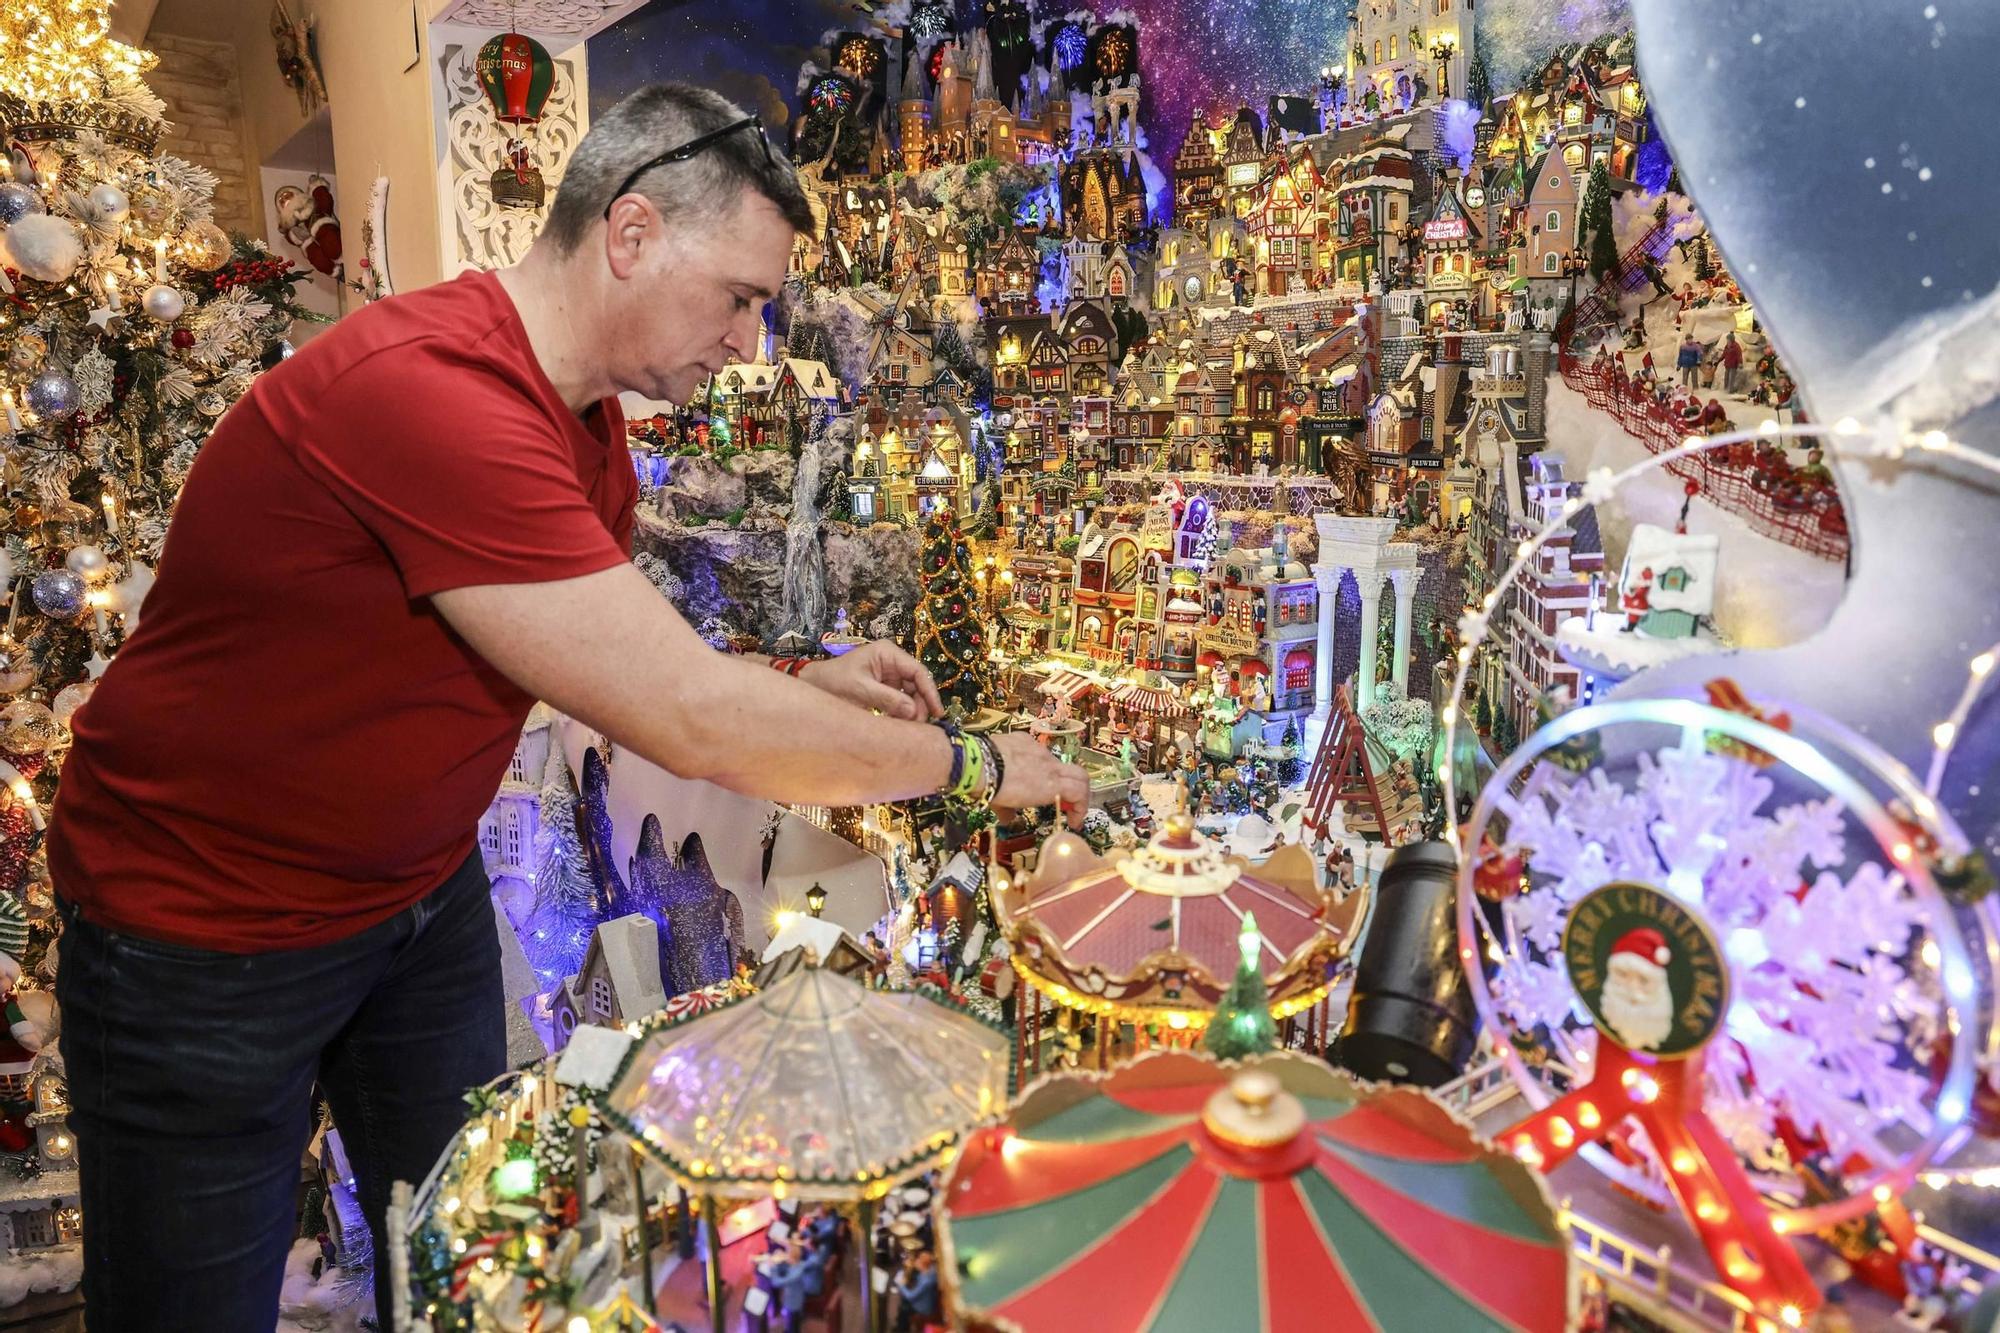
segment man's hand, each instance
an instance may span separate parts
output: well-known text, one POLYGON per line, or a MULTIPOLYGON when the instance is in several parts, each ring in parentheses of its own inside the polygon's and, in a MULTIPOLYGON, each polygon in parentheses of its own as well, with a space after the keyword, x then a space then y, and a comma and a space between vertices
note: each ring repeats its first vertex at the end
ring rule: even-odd
POLYGON ((799 672, 798 678, 856 705, 900 720, 925 721, 943 716, 944 708, 929 672, 908 653, 886 640, 870 641, 842 655, 811 663, 799 672))
POLYGON ((1004 764, 1003 783, 992 804, 1005 810, 1060 804, 1072 827, 1080 827, 1089 799, 1089 780, 1084 768, 1061 761, 1035 739, 1023 732, 1006 732, 989 735, 1004 764))

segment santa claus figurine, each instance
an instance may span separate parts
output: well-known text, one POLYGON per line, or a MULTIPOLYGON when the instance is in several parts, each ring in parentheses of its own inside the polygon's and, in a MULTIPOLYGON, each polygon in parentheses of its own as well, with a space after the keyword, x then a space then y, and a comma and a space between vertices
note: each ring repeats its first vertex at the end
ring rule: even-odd
POLYGON ((1606 979, 1597 1003, 1600 1015, 1615 1037, 1628 1049, 1638 1051, 1656 1050, 1670 1035, 1673 1024, 1673 1003, 1666 966, 1672 956, 1663 933, 1651 927, 1637 927, 1623 934, 1614 946, 1606 965, 1606 979))
POLYGON ((1620 608, 1626 615, 1625 631, 1635 630, 1644 616, 1650 611, 1650 590, 1653 578, 1653 570, 1649 566, 1640 572, 1637 583, 1620 590, 1620 608))
POLYGON ((286 240, 299 249, 313 269, 328 276, 340 276, 342 248, 341 234, 329 181, 316 174, 309 177, 305 190, 288 184, 275 192, 274 205, 279 227, 286 240))

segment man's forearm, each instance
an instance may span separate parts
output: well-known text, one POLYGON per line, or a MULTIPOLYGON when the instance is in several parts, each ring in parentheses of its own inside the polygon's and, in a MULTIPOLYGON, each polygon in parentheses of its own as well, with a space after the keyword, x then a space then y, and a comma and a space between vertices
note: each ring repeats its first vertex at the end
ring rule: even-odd
POLYGON ((703 642, 636 569, 628 565, 569 580, 463 588, 438 594, 432 600, 469 644, 518 686, 679 776, 709 780, 739 793, 773 800, 835 805, 908 798, 937 791, 950 773, 950 743, 936 727, 879 716, 757 661, 715 651, 703 642))
POLYGON ((620 742, 682 776, 701 778, 739 793, 771 800, 839 805, 916 797, 936 792, 944 783, 950 768, 950 744, 937 727, 876 716, 799 680, 792 679, 746 658, 719 655, 672 691, 678 706, 644 713, 620 742))

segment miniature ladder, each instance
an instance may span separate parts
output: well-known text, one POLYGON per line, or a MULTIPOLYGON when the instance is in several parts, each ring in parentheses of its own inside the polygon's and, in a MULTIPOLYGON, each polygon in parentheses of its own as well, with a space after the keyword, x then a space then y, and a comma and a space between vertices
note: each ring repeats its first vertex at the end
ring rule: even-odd
POLYGON ((1368 761, 1364 728, 1350 706, 1345 684, 1336 689, 1332 709, 1306 783, 1306 809, 1301 823, 1316 836, 1325 833, 1333 806, 1359 800, 1366 803, 1366 813, 1373 815, 1375 833, 1386 842, 1390 826, 1368 761))

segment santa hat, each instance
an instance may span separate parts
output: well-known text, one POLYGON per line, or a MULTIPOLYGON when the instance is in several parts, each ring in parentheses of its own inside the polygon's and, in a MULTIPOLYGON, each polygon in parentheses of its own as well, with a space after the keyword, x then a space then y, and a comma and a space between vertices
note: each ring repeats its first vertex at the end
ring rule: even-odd
POLYGON ((1648 927, 1638 927, 1627 932, 1616 942, 1611 951, 1613 957, 1623 954, 1630 955, 1657 966, 1664 967, 1671 957, 1664 935, 1656 929, 1648 927))

